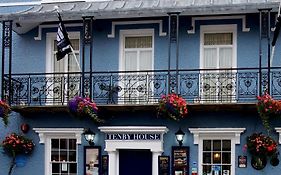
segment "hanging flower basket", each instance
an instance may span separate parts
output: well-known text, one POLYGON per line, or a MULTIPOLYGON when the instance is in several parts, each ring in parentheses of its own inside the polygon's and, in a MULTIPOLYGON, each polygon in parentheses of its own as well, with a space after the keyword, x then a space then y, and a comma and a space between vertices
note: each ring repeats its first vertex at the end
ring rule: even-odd
POLYGON ((85 98, 77 96, 68 102, 68 107, 70 112, 74 114, 74 115, 80 119, 87 118, 89 118, 93 120, 94 122, 99 123, 103 123, 104 121, 98 117, 97 112, 98 114, 98 108, 95 102, 94 102, 89 98, 85 98))
POLYGON ((9 125, 8 124, 8 119, 10 112, 11 114, 11 109, 10 107, 5 101, 1 100, 0 101, 0 116, 2 119, 5 126, 9 125))
POLYGON ((257 108, 258 112, 262 120, 262 122, 265 128, 269 131, 271 130, 270 121, 270 119, 275 118, 273 117, 281 116, 281 101, 275 100, 266 92, 265 93, 265 94, 256 98, 258 99, 257 108))
POLYGON ((251 163, 254 169, 260 170, 262 169, 266 166, 267 160, 267 158, 270 158, 273 162, 275 165, 278 158, 278 151, 277 146, 278 148, 278 143, 273 139, 269 136, 264 135, 261 133, 255 133, 250 136, 247 137, 247 142, 245 146, 250 154, 252 155, 252 159, 251 163))
POLYGON ((32 140, 22 135, 19 135, 15 133, 13 133, 9 135, 3 140, 1 147, 2 145, 4 152, 5 153, 13 158, 12 159, 8 174, 9 175, 13 174, 12 173, 12 171, 15 165, 19 167, 20 167, 24 166, 26 162, 26 158, 23 157, 25 157, 33 152, 35 145, 32 140))
POLYGON ((176 94, 172 93, 173 94, 163 95, 159 101, 158 111, 158 115, 170 118, 177 121, 186 117, 188 112, 187 105, 187 103, 183 98, 176 94))

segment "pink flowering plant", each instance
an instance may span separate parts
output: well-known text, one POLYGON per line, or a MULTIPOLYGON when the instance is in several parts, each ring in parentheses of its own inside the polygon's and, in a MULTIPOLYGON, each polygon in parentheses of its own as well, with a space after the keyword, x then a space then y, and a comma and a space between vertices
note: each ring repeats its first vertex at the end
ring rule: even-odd
POLYGON ((268 136, 264 135, 261 133, 255 133, 250 136, 247 137, 247 142, 246 147, 250 154, 254 156, 263 156, 270 157, 278 153, 277 152, 278 143, 275 140, 268 136))
POLYGON ((266 92, 265 93, 265 94, 256 98, 258 99, 257 108, 258 112, 262 120, 264 126, 268 131, 271 130, 270 125, 269 119, 272 117, 281 116, 281 101, 275 100, 266 92))
POLYGON ((11 114, 11 109, 10 107, 5 101, 1 100, 0 101, 0 116, 2 119, 5 126, 9 125, 8 124, 8 120, 10 112, 11 114))
POLYGON ((164 94, 161 98, 159 102, 158 113, 159 115, 168 117, 177 121, 186 117, 188 112, 187 106, 187 102, 181 97, 178 95, 174 93, 171 94, 165 95, 164 94))
POLYGON ((98 108, 95 102, 94 102, 89 98, 87 97, 85 98, 77 96, 68 102, 68 107, 71 113, 76 114, 74 115, 81 119, 87 117, 91 118, 94 122, 100 123, 104 121, 103 120, 99 118, 97 114, 98 114, 98 108))

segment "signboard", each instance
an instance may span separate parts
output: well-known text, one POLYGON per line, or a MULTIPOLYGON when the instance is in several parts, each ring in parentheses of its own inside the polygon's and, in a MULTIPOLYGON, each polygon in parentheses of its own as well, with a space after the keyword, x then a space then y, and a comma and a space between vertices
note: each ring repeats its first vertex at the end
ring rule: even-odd
POLYGON ((158 167, 159 175, 170 175, 170 157, 168 156, 159 156, 158 159, 158 167))
POLYGON ((177 146, 173 146, 172 149, 172 171, 173 169, 172 175, 189 175, 189 147, 177 146))
POLYGON ((112 134, 106 134, 106 139, 109 140, 161 140, 161 134, 155 133, 114 133, 112 134))
POLYGON ((247 166, 247 156, 238 156, 238 167, 241 168, 246 168, 247 166))

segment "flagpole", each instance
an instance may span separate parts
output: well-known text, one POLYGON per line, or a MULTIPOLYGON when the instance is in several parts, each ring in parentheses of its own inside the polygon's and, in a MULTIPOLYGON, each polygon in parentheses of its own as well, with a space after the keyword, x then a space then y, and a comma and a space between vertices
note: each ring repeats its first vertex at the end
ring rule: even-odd
MULTIPOLYGON (((270 68, 272 65, 273 59, 275 51, 275 44, 273 47, 272 45, 272 49, 270 61, 270 68)), ((280 1, 278 10, 277 19, 280 15, 281 5, 281 0, 280 1)), ((274 31, 276 29, 275 27, 274 31)))
MULTIPOLYGON (((78 66, 79 71, 81 72, 81 68, 77 58, 75 54, 74 50, 71 44, 70 43, 70 48, 73 56, 74 56, 75 61, 78 66)), ((59 11, 59 7, 58 6, 54 6, 54 8, 56 11, 59 18, 61 19, 61 17, 59 11)))

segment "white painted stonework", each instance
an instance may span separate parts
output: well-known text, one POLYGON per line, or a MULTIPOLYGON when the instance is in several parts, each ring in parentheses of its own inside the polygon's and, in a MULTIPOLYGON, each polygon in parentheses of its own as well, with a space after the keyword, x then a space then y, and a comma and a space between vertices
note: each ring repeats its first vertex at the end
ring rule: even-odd
POLYGON ((109 156, 109 175, 119 175, 119 153, 118 149, 149 149, 152 153, 152 175, 158 175, 158 156, 160 156, 163 152, 163 135, 168 132, 168 128, 163 126, 108 126, 99 127, 100 131, 106 133, 104 134, 121 133, 130 133, 139 134, 137 133, 161 134, 161 136, 160 140, 105 140, 105 151, 107 151, 109 156))

